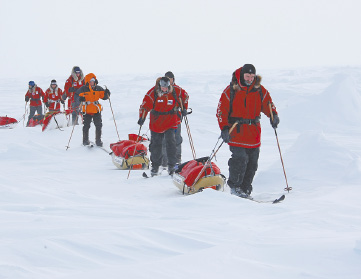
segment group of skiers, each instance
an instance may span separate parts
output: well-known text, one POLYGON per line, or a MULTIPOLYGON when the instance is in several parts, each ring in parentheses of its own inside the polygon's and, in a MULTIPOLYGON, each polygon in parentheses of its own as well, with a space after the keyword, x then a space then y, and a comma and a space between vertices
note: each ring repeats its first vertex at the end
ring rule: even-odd
POLYGON ((58 87, 56 80, 52 80, 49 87, 44 93, 42 89, 36 85, 34 81, 29 81, 29 88, 25 96, 25 100, 27 103, 30 99, 30 111, 27 124, 28 127, 30 119, 34 117, 35 113, 42 115, 42 100, 49 111, 49 113, 59 112, 62 103, 65 107, 65 100, 68 99, 68 111, 70 111, 72 115, 72 121, 73 125, 77 125, 78 123, 79 112, 81 111, 83 115, 83 145, 90 145, 89 136, 89 130, 92 119, 97 130, 95 140, 97 146, 103 146, 103 143, 101 139, 102 131, 102 119, 101 115, 102 107, 98 100, 100 99, 107 100, 111 94, 109 89, 104 90, 102 87, 98 86, 98 82, 95 75, 91 73, 85 76, 79 66, 73 66, 70 77, 65 81, 64 92, 58 87))
MULTIPOLYGON (((269 93, 261 84, 261 76, 257 75, 255 67, 251 64, 246 64, 233 72, 231 81, 222 94, 219 101, 216 114, 221 132, 221 139, 228 144, 231 152, 231 157, 228 162, 229 168, 229 177, 227 183, 231 190, 231 194, 247 198, 252 192, 252 182, 257 169, 261 140, 261 127, 260 122, 261 112, 270 118, 271 125, 275 130, 279 123, 278 115, 269 93)), ((172 176, 177 166, 181 161, 181 146, 182 142, 181 129, 181 120, 189 114, 188 107, 189 95, 184 89, 175 84, 175 75, 171 72, 167 72, 164 76, 157 79, 155 85, 146 94, 140 107, 138 124, 142 127, 149 112, 150 116, 149 128, 151 132, 151 137, 149 146, 151 165, 151 176, 157 175, 161 166, 168 167, 168 173, 172 176)), ((29 89, 25 97, 26 102, 30 100, 30 119, 36 112, 42 115, 41 97, 50 111, 60 111, 60 104, 68 98, 68 108, 72 113, 73 125, 77 124, 79 109, 83 114, 83 144, 88 146, 90 124, 92 119, 96 128, 96 144, 102 147, 101 134, 102 124, 100 98, 104 100, 109 99, 110 91, 99 86, 95 74, 89 74, 85 76, 79 66, 75 66, 65 84, 63 93, 54 79, 49 88, 45 93, 32 81, 29 82, 29 89)))

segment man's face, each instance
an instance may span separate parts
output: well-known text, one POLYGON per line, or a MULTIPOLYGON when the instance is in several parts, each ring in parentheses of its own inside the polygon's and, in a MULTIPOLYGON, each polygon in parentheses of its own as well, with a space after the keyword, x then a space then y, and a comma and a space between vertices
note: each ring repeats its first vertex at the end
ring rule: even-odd
POLYGON ((173 78, 169 78, 171 86, 172 85, 174 84, 174 79, 173 78))
POLYGON ((92 79, 92 81, 91 79, 89 83, 91 87, 94 87, 95 85, 95 80, 92 79))
POLYGON ((246 73, 244 74, 244 78, 246 85, 249 85, 247 86, 251 85, 254 80, 255 76, 255 74, 253 74, 246 73))
POLYGON ((162 94, 163 93, 168 93, 168 87, 161 87, 162 94))
POLYGON ((55 84, 51 84, 51 86, 54 90, 55 89, 57 85, 55 84))

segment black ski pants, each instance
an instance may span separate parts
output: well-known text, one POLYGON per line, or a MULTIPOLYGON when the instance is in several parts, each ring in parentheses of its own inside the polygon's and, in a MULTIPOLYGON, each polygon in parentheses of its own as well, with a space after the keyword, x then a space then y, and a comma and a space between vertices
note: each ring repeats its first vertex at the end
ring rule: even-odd
POLYGON ((102 126, 102 120, 101 113, 97 113, 95 114, 85 114, 83 117, 83 131, 89 131, 91 122, 93 121, 96 128, 96 130, 101 130, 102 126))
POLYGON ((244 192, 250 194, 252 191, 252 183, 253 179, 258 167, 258 163, 260 148, 246 148, 240 147, 230 146, 230 150, 232 153, 231 157, 228 162, 229 168, 229 174, 228 185, 232 188, 240 187, 244 192))
MULTIPOLYGON (((176 163, 181 163, 182 144, 183 140, 182 136, 181 135, 181 122, 180 125, 179 123, 175 132, 176 148, 176 163)), ((165 139, 163 140, 162 153, 163 153, 162 166, 165 167, 168 165, 168 159, 166 151, 166 144, 165 139)))
POLYGON ((30 106, 30 111, 27 124, 29 123, 30 119, 34 116, 36 112, 40 115, 42 115, 42 107, 41 105, 39 106, 30 106))
POLYGON ((152 167, 158 168, 162 163, 163 154, 162 153, 163 139, 165 139, 166 153, 167 153, 168 161, 168 166, 170 169, 174 167, 176 163, 176 146, 175 133, 176 129, 169 129, 163 133, 157 133, 153 131, 151 131, 151 140, 149 148, 151 154, 150 158, 152 163, 152 167))

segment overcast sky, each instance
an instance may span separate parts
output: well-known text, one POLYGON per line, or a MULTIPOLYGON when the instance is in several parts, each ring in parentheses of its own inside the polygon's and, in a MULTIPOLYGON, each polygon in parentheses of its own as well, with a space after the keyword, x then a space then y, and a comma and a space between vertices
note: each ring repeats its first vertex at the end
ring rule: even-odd
POLYGON ((240 0, 183 0, 179 1, 165 0, 139 0, 135 1, 111 0, 64 0, 58 1, 44 0, 0 0, 0 56, 1 60, 0 73, 1 77, 24 77, 57 75, 68 76, 72 67, 78 64, 86 73, 91 72, 100 75, 131 73, 151 73, 171 70, 175 72, 209 71, 218 70, 231 72, 245 63, 252 63, 258 68, 292 68, 297 67, 361 65, 361 0, 341 0, 271 0, 244 1, 240 0))

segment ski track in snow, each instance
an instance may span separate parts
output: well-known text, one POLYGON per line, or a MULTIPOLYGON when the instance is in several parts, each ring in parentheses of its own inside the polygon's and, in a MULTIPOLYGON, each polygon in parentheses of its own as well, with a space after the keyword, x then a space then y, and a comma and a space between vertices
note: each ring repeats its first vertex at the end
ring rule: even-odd
MULTIPOLYGON (((190 196, 183 196, 167 175, 148 179, 142 178, 142 171, 132 171, 128 180, 128 171, 117 170, 108 154, 97 148, 88 149, 81 145, 82 134, 81 125, 75 127, 69 150, 65 151, 72 128, 41 131, 41 127, 24 128, 21 121, 15 129, 0 129, 1 140, 0 151, 0 279, 59 278, 237 278, 359 278, 361 271, 361 206, 360 202, 361 146, 361 113, 361 68, 349 67, 344 69, 322 68, 311 71, 304 69, 262 72, 263 85, 269 90, 278 110, 281 122, 277 130, 289 184, 293 189, 281 204, 259 204, 231 196, 227 187, 223 193, 209 190, 190 196)), ((229 82, 232 73, 177 73, 177 83, 188 91, 193 112, 188 118, 198 158, 209 155, 220 133, 215 115, 219 97, 229 82)), ((126 139, 128 133, 138 133, 138 110, 143 97, 160 74, 150 76, 99 76, 100 85, 106 84, 112 93, 111 100, 121 139, 126 139)), ((283 192, 285 182, 274 133, 267 118, 262 116, 262 144, 258 170, 253 184, 255 197, 267 199, 279 197, 283 192)), ((1 79, 0 86, 2 98, 0 113, 20 119, 24 112, 24 99, 27 81, 14 79, 1 79)), ((103 106, 103 139, 105 148, 118 140, 108 100, 101 102, 103 106)), ((227 177, 230 152, 225 144, 218 153, 215 162, 227 177)), ((183 160, 190 160, 192 156, 186 131, 183 124, 183 160)), ((52 78, 41 77, 34 80, 44 91, 52 78)), ((141 131, 149 135, 147 120, 141 131)), ((89 139, 94 141, 95 131, 92 125, 89 139)), ((65 77, 57 79, 60 85, 65 82, 65 77)))

